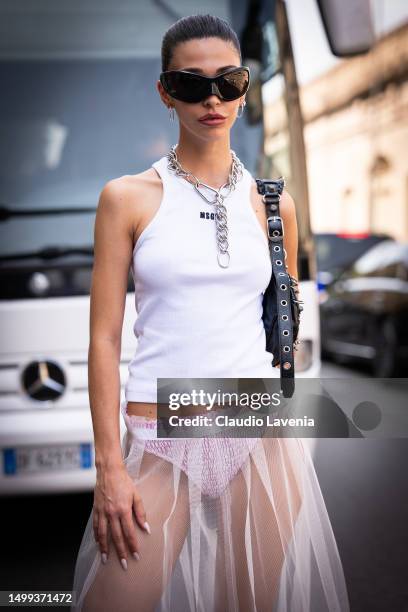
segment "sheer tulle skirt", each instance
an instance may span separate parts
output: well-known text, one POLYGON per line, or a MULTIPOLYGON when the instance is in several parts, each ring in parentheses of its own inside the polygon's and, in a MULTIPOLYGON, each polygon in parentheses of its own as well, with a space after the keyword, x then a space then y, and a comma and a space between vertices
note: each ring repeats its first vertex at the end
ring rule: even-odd
POLYGON ((348 597, 339 553, 308 447, 300 438, 230 438, 156 439, 156 430, 145 426, 152 421, 126 414, 126 401, 121 406, 127 429, 121 445, 125 464, 141 495, 151 529, 150 535, 140 529, 135 521, 141 557, 138 562, 129 553, 127 572, 121 566, 112 541, 110 541, 108 563, 102 564, 93 533, 91 512, 82 540, 76 564, 73 588, 78 599, 74 610, 114 612, 326 612, 349 611, 348 597))

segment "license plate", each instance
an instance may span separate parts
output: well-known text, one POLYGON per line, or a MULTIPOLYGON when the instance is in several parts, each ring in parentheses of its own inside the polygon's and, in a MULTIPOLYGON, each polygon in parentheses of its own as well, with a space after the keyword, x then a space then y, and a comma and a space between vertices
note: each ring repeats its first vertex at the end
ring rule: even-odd
POLYGON ((82 469, 90 469, 92 466, 92 446, 89 442, 80 444, 19 447, 3 449, 3 468, 4 474, 9 475, 65 470, 82 469))

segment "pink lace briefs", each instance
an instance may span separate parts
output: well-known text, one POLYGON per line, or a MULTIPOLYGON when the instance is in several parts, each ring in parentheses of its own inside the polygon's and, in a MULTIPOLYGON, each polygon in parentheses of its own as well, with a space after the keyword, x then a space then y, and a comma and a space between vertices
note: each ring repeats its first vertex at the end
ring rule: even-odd
POLYGON ((211 437, 195 438, 157 439, 157 420, 139 416, 126 414, 127 401, 122 401, 121 409, 127 428, 135 443, 144 445, 144 450, 172 463, 182 469, 186 474, 201 490, 203 494, 214 498, 219 497, 243 465, 258 442, 260 438, 233 438, 223 437, 217 438, 211 437))

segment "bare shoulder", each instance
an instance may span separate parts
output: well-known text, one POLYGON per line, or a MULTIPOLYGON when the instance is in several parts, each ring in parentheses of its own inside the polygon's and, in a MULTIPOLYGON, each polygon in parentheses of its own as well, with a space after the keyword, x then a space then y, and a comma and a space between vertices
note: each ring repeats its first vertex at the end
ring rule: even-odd
POLYGON ((297 223, 296 216, 296 206, 293 198, 289 192, 284 188, 282 192, 280 203, 280 214, 287 228, 289 224, 294 225, 298 224, 297 223))
MULTIPOLYGON (((280 204, 280 209, 281 215, 287 218, 292 217, 296 215, 296 208, 294 200, 290 193, 284 188, 281 195, 280 204)), ((252 177, 251 192, 251 198, 254 203, 264 206, 262 195, 258 193, 256 181, 254 177, 252 177)))
POLYGON ((132 175, 125 175, 108 181, 104 186, 100 195, 100 203, 110 206, 134 206, 140 203, 160 186, 161 182, 154 168, 150 168, 140 173, 132 175))
POLYGON ((292 214, 296 212, 296 206, 293 198, 286 188, 284 188, 281 195, 280 205, 281 207, 281 212, 283 209, 292 214))
POLYGON ((135 242, 140 227, 155 211, 160 203, 162 195, 162 182, 158 174, 155 169, 151 167, 143 172, 132 175, 126 175, 110 180, 104 185, 99 198, 98 210, 111 218, 116 218, 120 217, 120 223, 126 225, 129 234, 133 237, 133 241, 135 242))

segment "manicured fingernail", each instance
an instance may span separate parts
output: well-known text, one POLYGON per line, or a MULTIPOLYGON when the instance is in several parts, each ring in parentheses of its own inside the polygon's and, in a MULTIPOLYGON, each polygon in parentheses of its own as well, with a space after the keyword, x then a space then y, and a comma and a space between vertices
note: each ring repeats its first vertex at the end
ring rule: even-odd
POLYGON ((124 570, 127 570, 127 562, 125 558, 122 558, 121 560, 121 564, 124 570))
POLYGON ((132 553, 133 557, 137 560, 140 560, 140 556, 138 552, 137 553, 136 551, 132 553))
POLYGON ((149 525, 148 522, 145 522, 144 525, 145 530, 150 534, 151 534, 151 530, 149 525))
POLYGON ((102 559, 102 561, 105 565, 107 561, 107 555, 106 553, 102 553, 101 555, 102 559))

